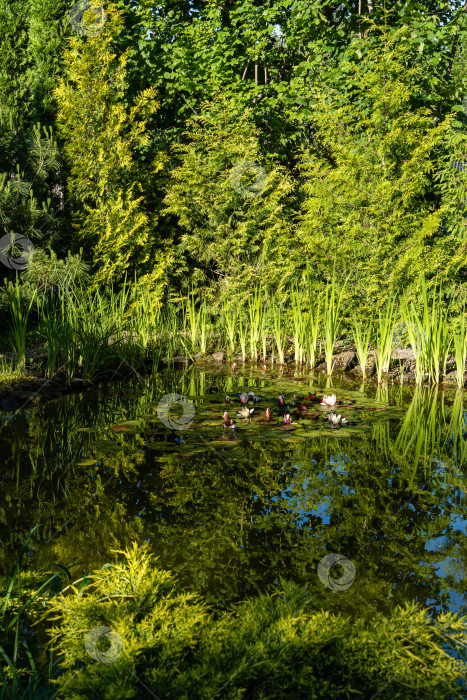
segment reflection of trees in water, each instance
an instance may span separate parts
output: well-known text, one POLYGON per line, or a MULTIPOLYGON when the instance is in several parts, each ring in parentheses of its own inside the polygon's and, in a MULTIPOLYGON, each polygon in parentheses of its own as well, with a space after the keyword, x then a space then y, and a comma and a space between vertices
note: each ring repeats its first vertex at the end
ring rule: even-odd
POLYGON ((156 402, 167 390, 199 398, 213 390, 232 390, 233 383, 214 374, 185 371, 162 383, 162 379, 146 382, 145 390, 111 387, 96 395, 89 394, 50 404, 44 409, 16 416, 14 425, 1 431, 2 453, 7 455, 0 473, 0 487, 5 495, 1 511, 1 538, 0 567, 8 572, 17 554, 19 544, 36 522, 44 523, 30 565, 82 562, 84 571, 114 558, 110 549, 121 549, 133 540, 149 539, 162 567, 175 571, 182 584, 206 594, 211 602, 221 605, 264 589, 282 577, 309 584, 326 606, 371 614, 375 608, 386 610, 407 598, 447 606, 450 587, 465 597, 461 573, 465 569, 464 534, 452 527, 451 516, 465 513, 465 420, 461 393, 449 399, 435 387, 415 390, 378 388, 377 400, 393 399, 408 406, 403 420, 374 424, 370 432, 339 440, 317 438, 292 446, 281 443, 250 443, 243 452, 219 460, 211 451, 182 459, 176 454, 161 455, 141 448, 146 438, 139 434, 111 435, 125 450, 100 456, 91 445, 98 439, 109 438, 109 425, 147 413, 144 402, 156 402), (324 590, 316 574, 317 563, 329 552, 337 552, 354 561, 357 579, 346 592, 324 590), (451 563, 446 582, 441 578, 437 562, 447 559, 451 563), (83 457, 100 457, 97 467, 78 466, 83 457), (426 551, 426 542, 438 538, 438 550, 426 551), (47 540, 71 518, 71 523, 47 544, 47 540), (91 425, 97 433, 79 431, 91 425))

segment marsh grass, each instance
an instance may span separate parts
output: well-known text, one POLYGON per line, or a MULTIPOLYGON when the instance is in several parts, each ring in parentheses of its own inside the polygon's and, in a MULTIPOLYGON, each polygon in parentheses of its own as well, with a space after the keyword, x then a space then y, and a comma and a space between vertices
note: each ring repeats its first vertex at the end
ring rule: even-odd
POLYGON ((10 332, 11 343, 16 357, 17 364, 21 367, 25 367, 26 343, 28 321, 29 315, 37 293, 34 291, 28 305, 24 308, 22 298, 21 287, 17 278, 11 300, 10 313, 11 313, 10 332))
POLYGON ((233 354, 236 348, 237 330, 238 314, 236 305, 229 305, 227 298, 224 296, 223 303, 223 317, 224 329, 230 353, 233 354))
POLYGON ((456 382, 459 389, 463 388, 464 384, 464 373, 467 356, 467 332, 465 316, 465 310, 461 315, 459 324, 457 328, 452 330, 454 350, 454 354, 456 365, 456 382))
POLYGON ((416 384, 422 384, 427 374, 430 382, 439 383, 441 377, 446 371, 446 365, 451 341, 448 317, 448 311, 443 302, 441 290, 437 294, 435 288, 430 309, 425 280, 421 279, 421 305, 402 303, 401 308, 402 314, 407 326, 407 331, 412 348, 415 354, 416 366, 416 384))
POLYGON ((333 368, 333 359, 334 349, 338 336, 340 324, 340 309, 342 298, 346 284, 342 288, 340 294, 336 296, 335 271, 331 282, 327 284, 325 292, 324 315, 324 349, 327 374, 330 375, 333 368))
POLYGON ((274 302, 272 306, 274 333, 275 342, 279 358, 280 364, 285 365, 286 330, 283 315, 280 306, 274 302))
POLYGON ((263 311, 261 293, 261 287, 259 286, 254 289, 252 297, 248 297, 248 313, 250 345, 250 358, 255 361, 257 360, 259 343, 263 324, 263 311))
POLYGON ((365 331, 358 321, 354 317, 353 326, 353 336, 357 355, 362 371, 362 377, 364 381, 366 377, 366 369, 369 353, 369 346, 373 328, 373 321, 371 317, 365 331))
POLYGON ((291 294, 291 311, 293 328, 294 358, 296 364, 302 364, 305 357, 309 323, 307 314, 302 310, 302 295, 296 285, 291 294))
POLYGON ((376 354, 375 358, 378 384, 382 381, 383 374, 387 374, 389 370, 393 345, 394 326, 395 316, 395 301, 387 306, 384 314, 379 314, 376 330, 376 354))

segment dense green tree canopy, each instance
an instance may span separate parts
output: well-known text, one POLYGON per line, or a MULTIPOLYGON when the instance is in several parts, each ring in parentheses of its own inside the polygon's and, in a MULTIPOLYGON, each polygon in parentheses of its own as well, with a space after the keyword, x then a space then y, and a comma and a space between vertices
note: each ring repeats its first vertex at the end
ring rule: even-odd
MULTIPOLYGON (((278 287, 302 276, 307 260, 313 264, 316 285, 326 280, 335 264, 343 277, 354 275, 347 294, 361 294, 361 305, 408 289, 420 272, 446 280, 446 295, 458 295, 464 283, 464 174, 451 163, 462 162, 465 153, 467 73, 465 69, 466 5, 462 2, 403 2, 276 0, 208 0, 204 2, 105 2, 106 24, 91 36, 71 25, 68 3, 6 0, 0 4, 0 125, 4 145, 0 167, 8 182, 25 168, 27 146, 36 123, 52 128, 58 147, 58 168, 30 187, 40 209, 51 201, 51 216, 38 239, 30 228, 34 244, 52 243, 59 254, 82 247, 98 283, 110 276, 117 282, 134 271, 157 282, 158 295, 168 282, 172 291, 182 292, 195 281, 216 294, 218 284, 236 278, 235 289, 243 295, 253 279, 278 287), (244 199, 229 191, 230 171, 244 161, 255 163, 269 174, 266 188, 244 199), (84 112, 83 96, 87 72, 96 89, 84 112), (229 107, 222 134, 216 115, 224 102, 229 107), (109 70, 99 73, 92 62, 104 59, 109 70), (85 131, 95 119, 95 134, 85 131), (358 193, 364 183, 370 198, 358 193)), ((23 200, 17 203, 17 219, 23 218, 23 200)))

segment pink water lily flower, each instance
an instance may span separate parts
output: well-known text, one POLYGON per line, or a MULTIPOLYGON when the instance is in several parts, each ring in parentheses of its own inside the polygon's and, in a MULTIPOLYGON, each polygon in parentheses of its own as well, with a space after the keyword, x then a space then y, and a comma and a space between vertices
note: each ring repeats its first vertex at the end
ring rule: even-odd
POLYGON ((223 419, 224 421, 228 421, 229 419, 229 414, 226 410, 223 414, 223 419))
POLYGON ((286 424, 287 425, 292 423, 292 419, 290 414, 285 414, 284 417, 284 424, 286 424))
POLYGON ((334 425, 340 424, 344 424, 348 422, 346 418, 342 418, 341 415, 338 415, 334 413, 332 413, 328 416, 328 420, 330 420, 333 424, 334 425))
POLYGON ((263 364, 263 369, 265 373, 267 371, 267 367, 266 364, 263 364))
POLYGON ((278 398, 279 404, 280 406, 284 406, 285 405, 285 401, 283 395, 280 395, 278 398))
POLYGON ((247 404, 249 400, 249 397, 248 393, 244 392, 245 393, 241 393, 239 397, 241 404, 243 405, 247 404))
POLYGON ((235 361, 232 365, 232 371, 235 372, 237 365, 235 361))
POLYGON ((337 398, 335 394, 329 396, 328 395, 324 395, 322 401, 321 400, 321 405, 331 406, 331 407, 336 405, 337 403, 337 398))

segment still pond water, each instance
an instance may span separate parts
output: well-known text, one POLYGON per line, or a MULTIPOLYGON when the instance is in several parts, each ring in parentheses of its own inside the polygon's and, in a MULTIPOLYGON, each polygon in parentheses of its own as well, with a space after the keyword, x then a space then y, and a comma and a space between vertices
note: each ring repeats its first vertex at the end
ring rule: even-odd
POLYGON ((115 552, 135 542, 149 541, 161 567, 173 571, 181 585, 202 594, 214 607, 226 609, 234 602, 267 590, 283 578, 306 584, 328 609, 364 616, 387 611, 405 601, 416 601, 436 612, 448 610, 466 614, 467 425, 462 392, 396 386, 354 385, 294 371, 289 375, 243 367, 237 376, 228 371, 191 369, 160 373, 156 376, 61 398, 42 407, 5 416, 0 435, 0 574, 10 575, 28 532, 40 522, 23 566, 48 571, 52 563, 72 568, 74 580, 116 558, 115 552), (348 420, 334 428, 329 418, 330 410, 319 403, 324 393, 337 395, 336 412, 348 420), (241 392, 253 392, 259 400, 249 397, 250 419, 237 416, 241 392), (177 393, 187 399, 164 414, 160 400, 177 393), (237 423, 237 431, 224 424, 224 410, 237 423), (341 562, 329 568, 329 554, 338 554, 341 562), (285 426, 283 413, 291 414, 292 425, 285 426), (278 395, 284 395, 284 407, 279 406, 278 395), (265 408, 273 412, 266 421, 265 408))

